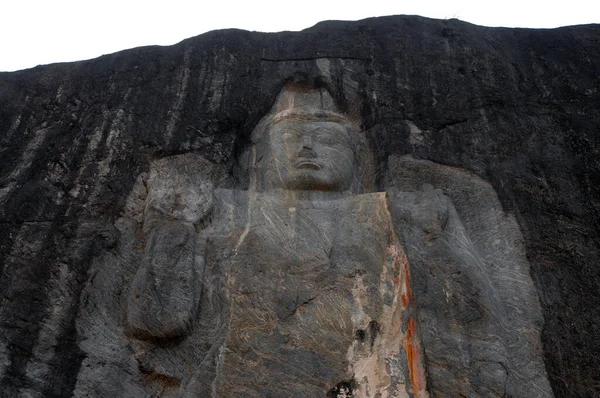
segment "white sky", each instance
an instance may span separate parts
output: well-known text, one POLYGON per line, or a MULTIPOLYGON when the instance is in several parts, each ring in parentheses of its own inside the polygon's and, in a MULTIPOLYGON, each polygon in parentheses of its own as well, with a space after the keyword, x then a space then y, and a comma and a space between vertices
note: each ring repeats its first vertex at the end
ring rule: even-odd
POLYGON ((289 1, 259 0, 236 1, 226 0, 191 1, 187 0, 95 0, 3 0, 4 4, 0 4, 0 71, 12 71, 50 63, 87 59, 129 48, 147 45, 171 45, 187 38, 215 29, 232 28, 269 32, 285 30, 302 30, 324 20, 356 20, 370 17, 399 14, 416 15, 442 19, 456 18, 479 25, 490 26, 545 28, 600 22, 600 0, 505 0, 501 1, 477 0, 348 0, 344 1, 308 0, 289 1))

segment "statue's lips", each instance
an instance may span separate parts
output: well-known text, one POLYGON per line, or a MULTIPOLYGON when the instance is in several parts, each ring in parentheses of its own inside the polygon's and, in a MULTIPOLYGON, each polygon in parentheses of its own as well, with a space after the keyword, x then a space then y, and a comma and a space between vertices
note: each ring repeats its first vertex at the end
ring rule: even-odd
POLYGON ((321 168, 320 164, 315 161, 311 159, 303 159, 295 163, 295 167, 299 169, 309 169, 318 170, 321 168))

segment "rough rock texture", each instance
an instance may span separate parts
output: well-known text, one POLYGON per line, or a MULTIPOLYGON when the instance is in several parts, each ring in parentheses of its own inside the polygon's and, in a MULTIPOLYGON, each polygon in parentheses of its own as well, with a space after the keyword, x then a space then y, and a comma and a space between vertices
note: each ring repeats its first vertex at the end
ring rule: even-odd
MULTIPOLYGON (((191 330, 219 329, 218 316, 188 319, 183 313, 162 323, 164 336, 144 329, 144 314, 131 305, 132 281, 140 278, 133 259, 153 255, 137 243, 153 241, 186 252, 207 249, 190 245, 185 224, 172 225, 167 232, 152 230, 152 216, 134 209, 150 202, 145 189, 160 203, 170 194, 151 189, 162 168, 150 165, 178 161, 177 153, 199 158, 190 167, 189 196, 204 195, 215 186, 215 205, 237 203, 232 208, 246 209, 248 199, 230 192, 246 192, 250 185, 243 165, 251 134, 287 82, 317 82, 330 92, 338 108, 364 131, 374 163, 371 192, 385 192, 393 211, 396 196, 414 204, 412 216, 430 193, 420 190, 424 182, 445 191, 488 270, 447 307, 441 306, 443 278, 435 279, 437 269, 415 250, 410 270, 419 321, 448 328, 436 314, 471 304, 460 297, 490 297, 510 311, 500 316, 514 326, 528 319, 532 338, 527 349, 541 354, 554 396, 596 396, 600 394, 599 291, 600 160, 598 126, 600 122, 600 27, 594 25, 545 30, 482 28, 454 20, 444 21, 398 16, 354 22, 326 22, 302 32, 270 34, 229 31, 212 32, 167 48, 149 47, 125 51, 83 62, 47 66, 0 75, 0 282, 0 390, 4 396, 177 395, 182 383, 176 372, 192 374, 197 383, 189 382, 188 392, 203 394, 204 380, 216 380, 211 342, 191 330), (535 290, 511 292, 508 275, 527 286, 529 265, 535 290), (536 329, 541 323, 534 312, 538 296, 543 318, 541 345, 536 347, 536 329), (208 179, 195 182, 193 170, 199 163, 208 179), (533 300, 532 313, 528 315, 521 297, 533 300), (213 319, 216 324, 195 324, 194 319, 213 319), (93 351, 102 359, 103 369, 93 362, 93 351), (495 286, 499 298, 494 299, 489 286, 495 286)), ((455 353, 432 348, 455 346, 432 331, 422 334, 430 394, 436 396, 464 390, 473 396, 538 396, 505 380, 529 358, 526 350, 517 356, 520 339, 493 340, 473 345, 472 355, 504 357, 504 361, 466 368, 434 366, 455 361, 455 353), (438 383, 469 380, 470 388, 457 384, 437 390, 438 383)), ((343 377, 347 368, 298 357, 299 362, 315 364, 311 372, 296 375, 274 360, 273 370, 295 386, 320 386, 332 394, 359 386, 344 378, 338 386, 323 385, 324 377, 343 377)), ((213 313, 231 298, 217 299, 228 290, 217 284, 203 284, 202 290, 179 286, 205 298, 214 290, 213 313)), ((208 256, 203 274, 188 273, 185 280, 225 280, 208 256)), ((473 342, 501 332, 485 329, 490 323, 450 336, 461 342, 465 332, 473 342)), ((315 300, 309 288, 293 299, 295 318, 315 300)), ((178 217, 196 226, 206 208, 184 208, 178 217)), ((378 326, 369 323, 354 337, 369 343, 378 326)), ((230 320, 242 324, 257 316, 229 309, 230 320)), ((363 205, 347 203, 361 208, 366 218, 375 204, 365 197, 363 205)), ((390 224, 403 225, 402 211, 392 212, 390 224)), ((186 257, 172 258, 175 267, 186 269, 186 257)), ((257 331, 274 339, 285 349, 285 337, 257 331)), ((410 236, 403 238, 409 260, 411 250, 410 236)), ((349 357, 333 352, 328 360, 349 357)), ((248 278, 250 288, 261 280, 248 278)))

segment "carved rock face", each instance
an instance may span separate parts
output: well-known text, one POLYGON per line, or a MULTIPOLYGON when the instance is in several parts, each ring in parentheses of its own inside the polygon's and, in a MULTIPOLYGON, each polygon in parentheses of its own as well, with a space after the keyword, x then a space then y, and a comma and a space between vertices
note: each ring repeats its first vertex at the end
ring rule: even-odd
POLYGON ((355 157, 346 126, 336 122, 325 120, 307 120, 284 119, 271 126, 269 135, 270 153, 269 164, 267 168, 267 179, 273 187, 296 190, 345 191, 350 189, 355 174, 356 164, 355 157))
MULTIPOLYGON (((13 73, 0 73, 0 360, 0 396, 173 397, 180 395, 195 372, 202 372, 202 397, 226 396, 210 390, 218 372, 226 377, 213 358, 226 355, 230 305, 227 275, 259 284, 258 267, 272 262, 271 275, 291 279, 281 264, 293 242, 267 253, 291 235, 285 221, 307 215, 342 245, 330 245, 310 228, 302 228, 298 253, 304 257, 331 246, 332 264, 342 257, 361 265, 382 251, 364 240, 378 235, 365 232, 357 217, 372 218, 363 201, 347 194, 345 212, 295 206, 294 200, 333 197, 340 203, 344 192, 271 189, 263 180, 270 162, 268 129, 252 134, 253 125, 287 112, 338 113, 358 125, 355 144, 357 193, 387 192, 395 233, 408 235, 399 247, 406 252, 416 310, 409 331, 421 331, 428 389, 434 397, 550 397, 544 362, 557 397, 599 397, 600 335, 599 277, 600 165, 597 161, 600 102, 598 83, 600 24, 549 30, 486 28, 455 20, 431 20, 413 16, 395 16, 355 22, 326 22, 300 32, 265 33, 230 30, 198 36, 171 47, 150 46, 77 63, 55 64, 13 73), (155 312, 137 312, 140 322, 155 318, 166 328, 185 318, 176 311, 199 309, 181 338, 162 344, 134 337, 147 329, 135 327, 127 335, 125 309, 134 312, 130 291, 155 312), (466 231, 445 236, 434 222, 441 221, 436 191, 417 193, 425 183, 444 191, 466 231), (236 264, 253 249, 260 260, 228 272, 222 264, 236 264), (264 206, 264 197, 281 198, 277 206, 264 206), (149 281, 147 290, 134 289, 134 280, 149 281), (284 84, 298 83, 274 101, 284 84), (300 82, 314 82, 317 89, 307 92, 300 82), (145 301, 155 285, 162 294, 145 301), (258 225, 271 218, 278 228, 258 225), (489 309, 504 308, 491 319, 489 309), (234 215, 220 224, 221 213, 234 215), (246 231, 245 245, 235 246, 246 231)), ((336 280, 307 275, 319 295, 288 319, 339 319, 337 312, 313 313, 336 280)), ((338 396, 364 386, 361 375, 326 378, 314 372, 326 392, 299 397, 338 396)), ((259 291, 234 309, 250 318, 255 305, 293 292, 275 279, 264 278, 269 292, 259 291)), ((372 348, 369 319, 346 336, 359 347, 372 348)), ((266 374, 279 384, 289 382, 292 373, 282 371, 283 358, 266 374)), ((334 363, 333 349, 345 356, 348 345, 331 345, 319 355, 334 363)), ((315 321, 315 344, 321 344, 330 329, 315 321)), ((377 284, 369 283, 362 302, 380 296, 377 284)), ((390 331, 377 313, 378 337, 390 331)), ((304 303, 314 294, 282 301, 304 303)), ((361 359, 353 369, 374 370, 361 359)), ((302 367, 295 368, 299 387, 304 380, 302 367)), ((265 334, 265 341, 274 341, 284 334, 265 334)), ((447 228, 453 228, 455 217, 448 213, 447 228)), ((275 396, 294 396, 281 387, 275 396)), ((319 362, 306 360, 316 370, 319 362)))
POLYGON ((120 246, 99 263, 106 278, 119 280, 113 303, 106 307, 107 287, 100 283, 86 292, 78 328, 89 343, 81 347, 89 356, 77 386, 76 397, 111 396, 111 372, 118 372, 133 388, 126 396, 194 397, 281 396, 295 397, 350 396, 359 397, 552 396, 537 344, 522 337, 525 329, 537 340, 537 300, 531 288, 524 254, 509 248, 520 236, 505 219, 493 189, 464 172, 422 162, 392 163, 399 178, 391 179, 385 192, 363 193, 359 182, 364 180, 366 148, 349 118, 335 110, 327 90, 286 85, 272 109, 252 132, 250 189, 220 188, 215 165, 194 154, 172 156, 153 162, 146 178, 142 175, 118 227, 122 234, 120 246), (95 348, 108 345, 103 333, 120 338, 121 357, 129 358, 126 368, 105 357, 112 352, 95 353, 95 348), (430 178, 453 195, 449 196, 425 182, 430 178), (504 241, 507 250, 494 249, 504 241), (123 277, 114 278, 115 269, 122 273, 123 277), (97 324, 107 325, 99 334, 97 324))

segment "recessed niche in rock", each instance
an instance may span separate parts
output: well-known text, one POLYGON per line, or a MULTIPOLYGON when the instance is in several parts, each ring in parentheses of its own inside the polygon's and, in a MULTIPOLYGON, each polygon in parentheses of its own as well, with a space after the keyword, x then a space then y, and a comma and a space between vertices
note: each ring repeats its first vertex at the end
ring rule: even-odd
POLYGON ((121 218, 114 224, 118 235, 116 247, 96 259, 82 296, 77 323, 79 345, 86 357, 77 378, 74 396, 247 397, 361 397, 552 396, 543 361, 540 342, 541 312, 522 244, 522 236, 516 221, 503 211, 493 187, 470 172, 404 156, 390 156, 385 191, 374 191, 374 157, 358 121, 340 111, 327 86, 307 83, 287 83, 270 110, 255 127, 237 162, 239 181, 208 160, 193 152, 160 158, 138 177, 121 218))

